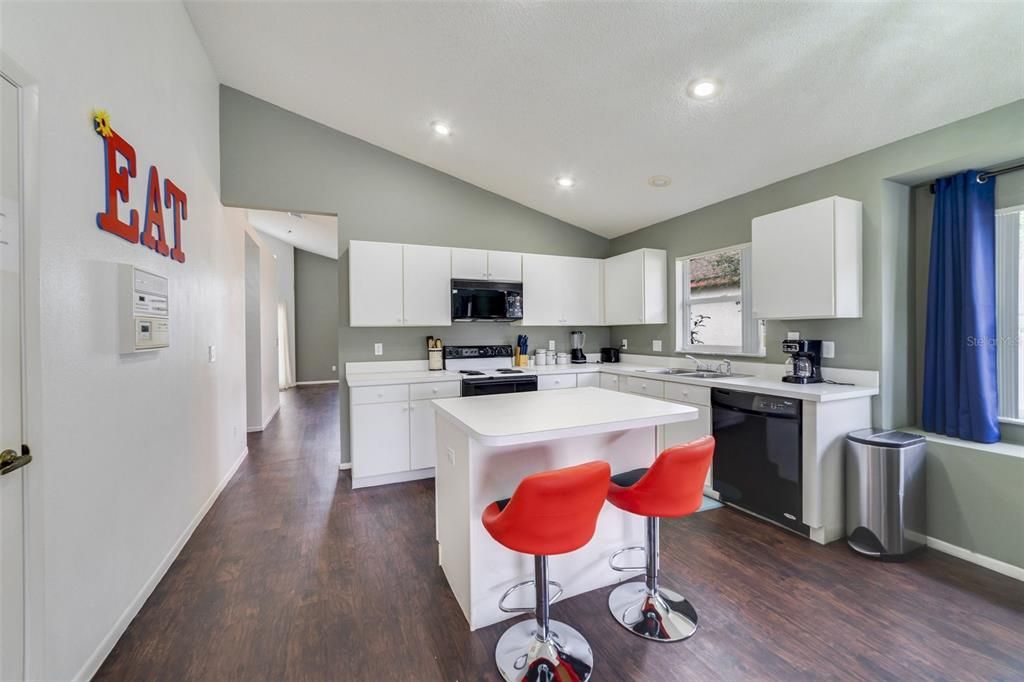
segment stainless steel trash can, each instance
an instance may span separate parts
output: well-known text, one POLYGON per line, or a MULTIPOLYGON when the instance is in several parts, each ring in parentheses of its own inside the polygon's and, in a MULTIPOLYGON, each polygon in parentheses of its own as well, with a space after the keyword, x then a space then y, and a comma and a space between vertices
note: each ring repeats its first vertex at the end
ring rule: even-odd
POLYGON ((923 436, 899 431, 872 429, 864 429, 848 434, 846 445, 846 528, 849 546, 859 553, 884 560, 903 560, 926 543, 925 440, 923 436))

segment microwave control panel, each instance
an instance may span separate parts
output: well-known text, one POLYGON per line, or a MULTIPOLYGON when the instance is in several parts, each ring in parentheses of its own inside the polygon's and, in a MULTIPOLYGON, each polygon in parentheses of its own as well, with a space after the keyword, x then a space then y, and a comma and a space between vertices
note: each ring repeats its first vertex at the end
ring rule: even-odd
POLYGON ((156 350, 169 347, 170 341, 169 308, 169 285, 166 277, 140 269, 130 264, 120 264, 118 279, 121 321, 120 328, 121 353, 132 353, 156 350))

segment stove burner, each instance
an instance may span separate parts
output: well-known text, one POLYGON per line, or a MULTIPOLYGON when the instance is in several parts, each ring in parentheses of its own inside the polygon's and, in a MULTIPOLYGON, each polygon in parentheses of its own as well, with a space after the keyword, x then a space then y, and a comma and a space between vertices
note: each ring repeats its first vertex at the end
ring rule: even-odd
POLYGON ((470 376, 483 376, 486 374, 480 371, 474 370, 460 370, 459 373, 464 374, 470 376))
POLYGON ((496 370, 498 373, 505 374, 515 374, 524 373, 518 369, 501 368, 496 370))

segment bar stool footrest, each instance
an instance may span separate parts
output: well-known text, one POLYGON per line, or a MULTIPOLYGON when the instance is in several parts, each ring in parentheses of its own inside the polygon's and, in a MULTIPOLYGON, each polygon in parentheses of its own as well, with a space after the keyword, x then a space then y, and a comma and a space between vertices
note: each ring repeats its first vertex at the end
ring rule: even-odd
POLYGON ((618 572, 641 572, 646 570, 646 566, 619 566, 615 564, 615 561, 618 556, 624 553, 632 551, 642 551, 646 553, 646 548, 643 546, 630 546, 621 549, 615 552, 610 556, 608 561, 611 569, 618 572))
MULTIPOLYGON (((516 584, 510 587, 502 596, 499 601, 498 607, 500 611, 507 613, 534 613, 536 605, 525 607, 505 607, 505 602, 511 595, 520 589, 529 586, 535 586, 536 580, 528 580, 516 584)), ((556 587, 556 591, 548 600, 549 605, 555 602, 563 593, 563 588, 561 583, 549 579, 548 584, 556 587)))

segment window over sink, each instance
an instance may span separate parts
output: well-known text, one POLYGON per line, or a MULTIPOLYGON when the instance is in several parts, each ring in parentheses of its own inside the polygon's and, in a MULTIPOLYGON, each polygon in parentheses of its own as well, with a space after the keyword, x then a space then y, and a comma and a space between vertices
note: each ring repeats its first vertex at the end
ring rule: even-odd
POLYGON ((997 332, 996 336, 999 404, 999 415, 1001 419, 1024 420, 1024 205, 996 211, 996 288, 997 332))
POLYGON ((765 355, 765 334, 763 321, 754 319, 751 313, 751 244, 744 244, 676 259, 676 352, 691 353, 765 355))

